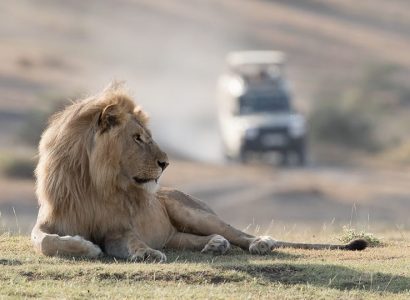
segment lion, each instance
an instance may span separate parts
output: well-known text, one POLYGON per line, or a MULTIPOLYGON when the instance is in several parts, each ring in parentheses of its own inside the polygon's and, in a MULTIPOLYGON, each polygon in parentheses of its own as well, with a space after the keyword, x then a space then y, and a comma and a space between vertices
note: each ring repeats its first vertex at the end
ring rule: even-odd
POLYGON ((147 115, 131 98, 122 84, 114 83, 97 95, 73 103, 51 118, 48 127, 42 135, 39 145, 39 161, 35 171, 36 181, 36 193, 39 204, 38 218, 31 235, 32 243, 37 251, 47 256, 78 256, 92 258, 104 255, 135 261, 166 262, 166 256, 161 250, 165 248, 190 250, 213 254, 225 254, 233 244, 254 254, 264 255, 279 247, 289 247, 311 249, 330 249, 363 250, 367 245, 366 240, 357 240, 345 245, 293 243, 275 240, 268 236, 254 236, 239 230, 222 221, 207 204, 180 191, 170 188, 160 188, 160 177, 169 164, 168 156, 155 142, 149 129, 147 115))

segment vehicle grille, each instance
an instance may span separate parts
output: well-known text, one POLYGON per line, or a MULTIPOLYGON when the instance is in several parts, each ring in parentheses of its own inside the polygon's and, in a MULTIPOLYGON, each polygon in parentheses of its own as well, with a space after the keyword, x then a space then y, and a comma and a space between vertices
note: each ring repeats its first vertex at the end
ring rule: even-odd
POLYGON ((288 135, 288 128, 286 127, 275 127, 273 128, 267 127, 263 128, 260 128, 259 131, 259 135, 262 136, 268 134, 281 134, 288 135))
POLYGON ((289 138, 288 129, 287 127, 266 127, 264 128, 259 128, 259 135, 254 139, 246 140, 244 147, 246 150, 257 151, 265 151, 275 149, 281 149, 288 146, 289 142, 290 142, 289 138), (269 145, 269 143, 264 142, 265 138, 272 135, 279 136, 283 136, 283 142, 278 144, 273 144, 269 145))

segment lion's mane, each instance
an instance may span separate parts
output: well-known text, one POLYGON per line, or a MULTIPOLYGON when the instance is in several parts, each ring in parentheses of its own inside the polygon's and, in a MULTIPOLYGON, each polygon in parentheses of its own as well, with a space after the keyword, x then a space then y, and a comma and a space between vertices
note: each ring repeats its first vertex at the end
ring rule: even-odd
POLYGON ((121 108, 119 116, 125 118, 129 113, 133 113, 145 123, 147 118, 140 108, 134 104, 121 84, 114 83, 100 94, 74 103, 68 106, 61 112, 56 114, 50 119, 48 127, 42 136, 39 148, 39 162, 35 171, 36 179, 36 192, 41 208, 40 213, 43 217, 45 223, 60 224, 60 228, 56 228, 57 233, 75 231, 86 236, 93 232, 104 229, 94 228, 100 224, 92 221, 108 217, 101 207, 106 202, 112 201, 112 196, 118 188, 115 183, 119 173, 119 163, 122 147, 121 142, 115 142, 119 131, 123 129, 121 125, 101 136, 96 144, 95 137, 99 118, 103 109, 111 105, 121 108), (66 222, 52 222, 61 219, 66 222))

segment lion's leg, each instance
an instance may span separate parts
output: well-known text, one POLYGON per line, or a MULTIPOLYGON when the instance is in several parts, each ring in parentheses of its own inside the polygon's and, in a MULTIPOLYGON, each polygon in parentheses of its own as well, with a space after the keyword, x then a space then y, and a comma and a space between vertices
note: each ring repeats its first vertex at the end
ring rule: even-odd
POLYGON ((215 234, 208 236, 202 236, 186 233, 178 232, 171 238, 165 246, 167 248, 179 249, 184 250, 197 250, 203 253, 219 254, 223 254, 230 249, 230 243, 223 236, 215 234))
POLYGON ((176 190, 168 189, 161 189, 158 193, 158 197, 164 203, 168 214, 174 226, 181 232, 192 233, 207 236, 214 234, 220 235, 226 238, 230 243, 238 246, 246 250, 253 254, 266 254, 270 252, 275 248, 287 247, 309 249, 330 249, 353 250, 364 250, 367 246, 367 242, 361 239, 352 241, 351 243, 345 245, 294 243, 275 240, 268 236, 262 236, 256 237, 240 231, 227 224, 217 217, 215 213, 204 203, 190 196, 176 190))
POLYGON ((162 189, 157 195, 165 205, 169 216, 179 231, 206 236, 217 234, 226 238, 230 243, 256 254, 266 254, 273 246, 275 240, 262 239, 245 233, 224 222, 210 209, 202 202, 176 190, 162 189))
POLYGON ((101 250, 98 246, 87 240, 79 236, 60 236, 56 234, 50 234, 45 232, 41 230, 40 226, 36 225, 33 229, 31 236, 31 239, 36 250, 41 253, 48 256, 80 256, 92 258, 99 256, 101 254, 101 250))
POLYGON ((105 239, 104 246, 105 244, 105 253, 118 258, 127 259, 138 262, 144 261, 157 262, 166 262, 166 256, 160 251, 150 248, 149 246, 139 239, 137 235, 133 233, 123 234, 109 234, 105 239))

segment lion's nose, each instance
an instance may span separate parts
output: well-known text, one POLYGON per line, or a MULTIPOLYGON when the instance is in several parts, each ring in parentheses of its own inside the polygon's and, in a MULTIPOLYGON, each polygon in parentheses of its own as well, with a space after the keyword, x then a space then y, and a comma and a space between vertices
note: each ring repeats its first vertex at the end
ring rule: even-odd
POLYGON ((165 169, 169 164, 169 162, 165 161, 159 161, 158 159, 157 163, 158 165, 162 170, 163 172, 165 169))

